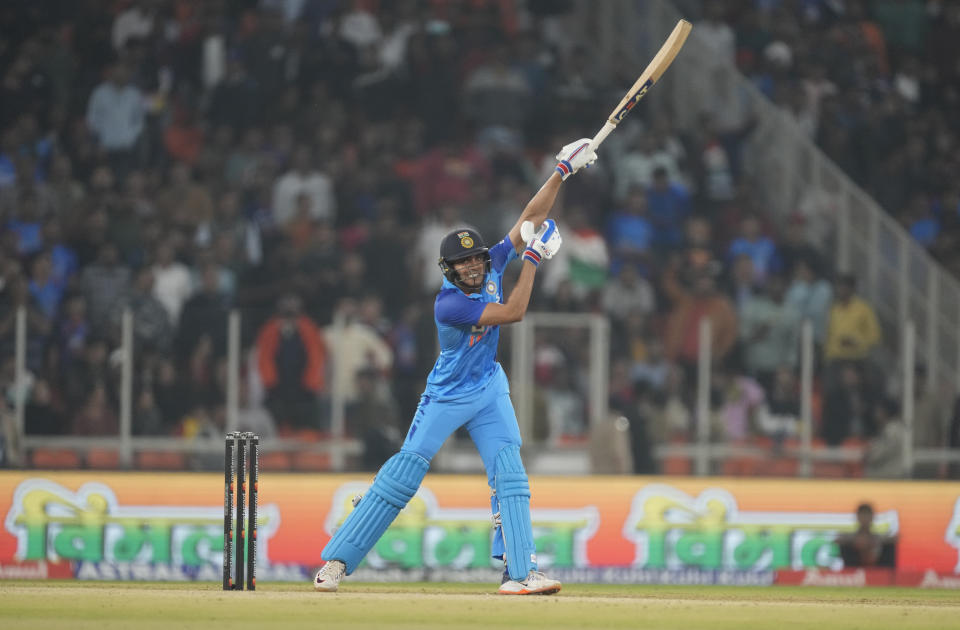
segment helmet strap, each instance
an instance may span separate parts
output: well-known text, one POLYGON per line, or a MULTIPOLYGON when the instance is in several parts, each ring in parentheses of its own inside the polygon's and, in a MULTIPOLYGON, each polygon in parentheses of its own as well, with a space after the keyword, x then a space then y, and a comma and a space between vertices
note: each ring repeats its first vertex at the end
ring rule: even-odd
POLYGON ((459 272, 453 269, 454 280, 452 280, 453 284, 466 293, 472 293, 479 292, 482 286, 474 287, 465 284, 461 278, 459 272))

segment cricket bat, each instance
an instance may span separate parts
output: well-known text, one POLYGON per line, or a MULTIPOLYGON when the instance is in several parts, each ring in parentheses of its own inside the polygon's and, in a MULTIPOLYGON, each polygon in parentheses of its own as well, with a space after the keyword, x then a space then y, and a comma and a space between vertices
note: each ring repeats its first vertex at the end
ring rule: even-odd
POLYGON ((588 147, 587 154, 598 147, 632 109, 639 100, 643 98, 652 85, 657 82, 673 61, 683 46, 692 28, 692 24, 685 20, 681 19, 656 55, 611 114, 604 125, 594 137, 588 147))

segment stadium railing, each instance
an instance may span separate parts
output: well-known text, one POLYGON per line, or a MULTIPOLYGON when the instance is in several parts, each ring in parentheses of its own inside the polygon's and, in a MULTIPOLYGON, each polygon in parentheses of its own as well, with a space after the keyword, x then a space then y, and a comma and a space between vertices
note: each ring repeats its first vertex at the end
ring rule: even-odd
MULTIPOLYGON (((12 384, 12 415, 3 419, 4 461, 15 467, 70 468, 80 467, 166 469, 175 470, 216 468, 223 448, 221 431, 191 437, 135 435, 136 413, 134 406, 134 321, 129 309, 121 317, 120 374, 118 393, 118 432, 114 435, 89 436, 67 435, 30 435, 26 422, 26 408, 30 398, 32 377, 26 367, 27 325, 25 309, 20 307, 16 319, 14 372, 12 384)), ((351 458, 363 453, 363 443, 347 434, 344 419, 345 402, 334 397, 330 416, 329 431, 316 432, 320 439, 306 439, 296 432, 263 438, 264 450, 279 456, 265 462, 266 467, 312 470, 345 470, 351 458)), ((239 383, 244 361, 241 345, 241 313, 235 310, 230 312, 227 323, 226 390, 225 400, 226 413, 224 433, 239 429, 239 383)))
MULTIPOLYGON (((531 470, 538 473, 590 473, 589 449, 591 430, 608 417, 610 322, 606 316, 594 313, 536 313, 529 313, 522 322, 507 329, 504 347, 522 436, 528 449, 531 470), (545 366, 576 372, 574 378, 553 384, 554 389, 580 398, 582 413, 573 412, 562 418, 564 426, 535 426, 535 420, 546 414, 534 401, 547 385, 537 382, 537 371, 545 366), (572 340, 578 356, 540 360, 537 352, 549 347, 561 347, 572 340)), ((690 424, 683 439, 653 444, 653 454, 662 472, 678 474, 732 474, 792 476, 859 476, 866 442, 855 439, 835 447, 824 446, 815 436, 814 407, 814 352, 812 324, 804 322, 798 336, 801 340, 799 371, 800 407, 798 430, 775 446, 761 435, 738 441, 726 440, 713 425, 716 407, 711 404, 712 347, 710 322, 704 319, 699 330, 699 355, 690 424)), ((31 379, 26 368, 26 316, 18 315, 13 396, 13 431, 6 431, 7 461, 21 467, 182 469, 216 467, 222 446, 221 435, 184 436, 142 436, 133 434, 138 422, 133 404, 134 340, 132 315, 126 312, 121 321, 119 430, 116 435, 92 436, 60 435, 54 436, 28 435, 25 419, 31 379)), ((346 401, 333 394, 329 412, 329 428, 320 439, 306 439, 297 433, 264 438, 264 451, 273 457, 266 465, 275 469, 346 470, 363 451, 363 443, 348 434, 345 419, 346 401)), ((960 450, 915 446, 913 370, 901 369, 898 389, 902 394, 901 416, 906 434, 901 455, 905 476, 910 476, 918 464, 946 464, 960 462, 960 450)), ((239 429, 239 393, 242 364, 241 314, 232 310, 227 322, 226 432, 239 429)), ((438 455, 436 469, 454 472, 479 472, 479 461, 471 444, 456 440, 438 455)), ((904 327, 902 366, 913 366, 916 334, 911 321, 904 327)), ((335 320, 332 335, 343 324, 335 320)))

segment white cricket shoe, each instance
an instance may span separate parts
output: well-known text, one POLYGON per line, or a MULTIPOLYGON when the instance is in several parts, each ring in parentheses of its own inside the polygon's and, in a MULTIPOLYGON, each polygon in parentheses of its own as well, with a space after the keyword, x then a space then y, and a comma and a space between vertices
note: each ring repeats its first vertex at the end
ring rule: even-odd
POLYGON ((542 572, 531 570, 523 581, 509 580, 502 583, 498 591, 499 594, 508 595, 524 595, 541 594, 545 595, 559 592, 561 589, 561 582, 546 577, 542 572))
POLYGON ((325 592, 334 592, 338 590, 339 583, 345 574, 346 570, 345 564, 339 560, 330 560, 324 564, 322 568, 317 572, 314 582, 314 587, 316 591, 325 592))

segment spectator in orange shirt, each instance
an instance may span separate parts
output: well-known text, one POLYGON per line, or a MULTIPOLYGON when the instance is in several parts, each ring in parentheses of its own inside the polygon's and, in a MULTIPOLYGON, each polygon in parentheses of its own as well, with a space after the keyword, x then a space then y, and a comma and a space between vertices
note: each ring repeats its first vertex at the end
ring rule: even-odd
POLYGON ((173 122, 164 130, 164 146, 171 157, 178 161, 194 166, 204 146, 204 131, 196 122, 195 113, 187 107, 181 106, 176 108, 173 118, 173 122))
POLYGON ((302 314, 302 304, 299 296, 288 294, 279 301, 276 314, 267 321, 260 330, 257 340, 259 374, 267 394, 266 404, 277 422, 302 428, 319 428, 318 396, 326 390, 325 375, 326 350, 320 329, 310 318, 302 314))
POLYGON ((729 355, 737 339, 738 329, 737 316, 730 299, 717 290, 713 275, 708 271, 700 271, 694 275, 689 289, 681 285, 673 271, 667 271, 664 280, 664 290, 674 305, 668 317, 666 329, 665 352, 668 359, 678 362, 689 371, 696 369, 699 352, 699 325, 704 318, 710 320, 712 327, 712 359, 715 364, 721 363, 729 355))

